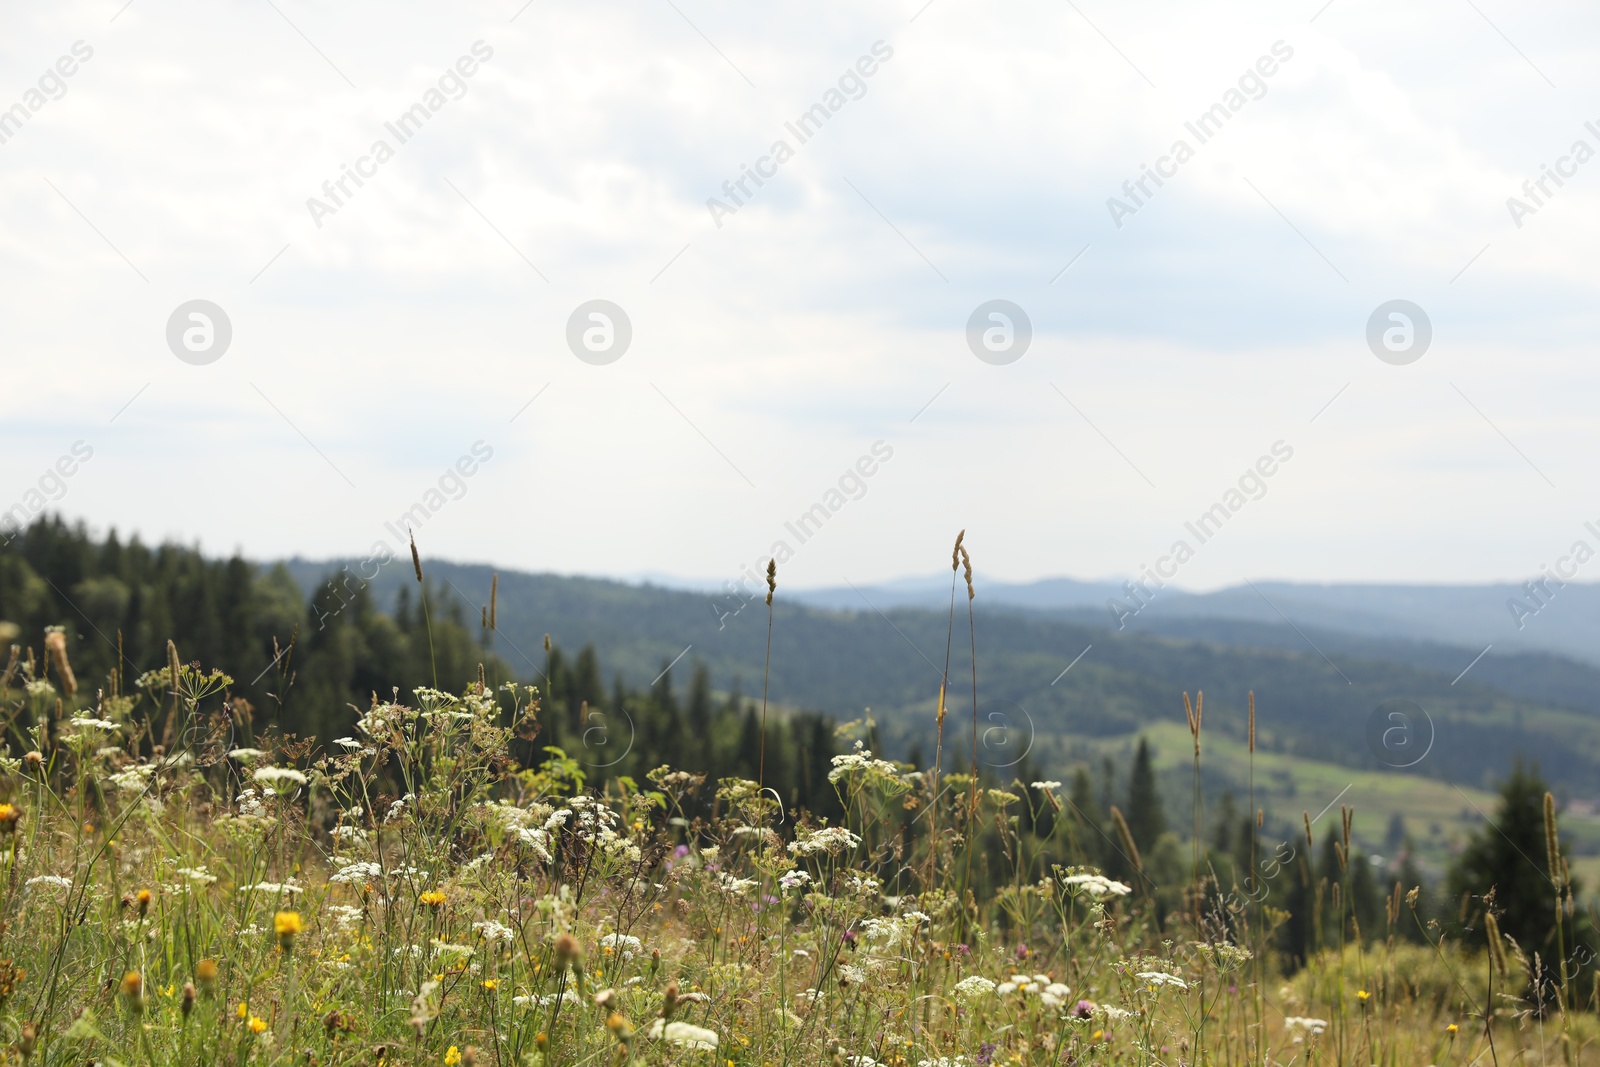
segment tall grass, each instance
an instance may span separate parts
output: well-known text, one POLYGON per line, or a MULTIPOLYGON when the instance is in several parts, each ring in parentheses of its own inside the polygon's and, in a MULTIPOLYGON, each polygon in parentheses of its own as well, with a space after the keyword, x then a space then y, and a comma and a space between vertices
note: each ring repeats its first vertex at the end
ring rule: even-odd
MULTIPOLYGON (((1185 705, 1193 737, 1194 862, 1178 908, 1170 908, 1118 810, 1112 816, 1136 884, 1047 859, 1078 827, 1058 783, 983 780, 975 746, 968 774, 923 773, 858 745, 834 760, 830 777, 846 816, 832 826, 775 803, 759 782, 660 767, 645 779, 592 783, 575 755, 548 747, 536 767, 513 762, 509 745, 544 713, 537 687, 479 681, 457 695, 426 688, 370 702, 348 737, 314 741, 259 733, 248 707, 229 700, 230 678, 178 660, 139 678, 131 693, 78 694, 64 639, 47 639, 43 658, 12 653, 0 694, 0 726, 24 748, 0 758, 0 1042, 8 1059, 51 1064, 423 1064, 555 1067, 682 1063, 716 1067, 993 1067, 1016 1064, 1438 1064, 1596 1062, 1596 1017, 1573 1001, 1563 965, 1557 1013, 1533 997, 1544 964, 1495 935, 1476 957, 1420 920, 1415 893, 1389 893, 1383 932, 1358 930, 1350 895, 1351 809, 1341 810, 1340 878, 1327 888, 1336 937, 1293 973, 1272 947, 1284 915, 1261 903, 1253 789, 1249 877, 1225 887, 1203 859, 1201 700, 1185 705), (1426 944, 1398 937, 1408 909, 1426 944)), ((1559 916, 1572 889, 1564 874, 1553 885, 1559 916)))

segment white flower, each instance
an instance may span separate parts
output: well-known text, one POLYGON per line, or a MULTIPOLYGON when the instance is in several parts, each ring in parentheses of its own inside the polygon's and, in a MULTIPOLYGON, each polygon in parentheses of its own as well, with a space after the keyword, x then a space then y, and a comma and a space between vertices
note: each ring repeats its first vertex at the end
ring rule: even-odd
POLYGON ((757 886, 757 882, 752 879, 740 879, 726 872, 720 872, 718 876, 718 888, 731 895, 744 896, 757 886))
POLYGON ((374 862, 356 862, 343 867, 335 874, 329 877, 328 882, 336 884, 347 884, 359 882, 374 878, 379 878, 383 875, 380 865, 374 862))
POLYGON ((250 762, 264 757, 269 754, 262 750, 255 748, 237 748, 228 753, 228 757, 242 762, 250 762))
POLYGON ((356 924, 362 918, 363 912, 359 907, 343 905, 333 905, 328 908, 330 913, 341 926, 350 926, 356 924))
POLYGON ((1307 1034, 1314 1036, 1322 1034, 1330 1024, 1325 1020, 1307 1017, 1286 1017, 1285 1022, 1286 1029, 1299 1030, 1303 1031, 1307 1034))
POLYGON ((1168 986, 1182 990, 1187 990, 1187 983, 1179 977, 1165 972, 1153 971, 1138 972, 1137 977, 1146 980, 1152 988, 1168 986))
POLYGON ((70 889, 74 884, 72 879, 54 875, 41 875, 27 880, 25 886, 30 888, 41 885, 55 888, 70 889))
POLYGON ((1062 783, 1058 781, 1047 780, 1031 782, 1031 787, 1035 789, 1047 792, 1053 792, 1057 791, 1062 787, 1062 783))
POLYGON ((692 1049, 714 1050, 718 1045, 719 1036, 715 1031, 684 1022, 678 1021, 667 1023, 658 1017, 654 1022, 646 1035, 652 1039, 664 1039, 671 1043, 692 1049))
POLYGON ((362 743, 350 737, 342 737, 335 740, 333 743, 347 750, 357 750, 363 747, 362 743))
POLYGON ((301 772, 292 768, 264 767, 255 771, 251 778, 265 789, 280 794, 291 792, 295 789, 308 783, 308 777, 301 772))
POLYGON ((864 968, 854 965, 847 964, 839 966, 839 981, 849 984, 864 984, 866 977, 866 972, 864 968))
POLYGON ((613 933, 604 936, 599 939, 599 944, 604 947, 620 948, 632 952, 642 951, 642 943, 636 936, 613 933))
POLYGON ((778 880, 779 886, 786 891, 790 891, 801 888, 811 882, 811 877, 807 872, 800 870, 790 870, 781 875, 778 880))
POLYGON ((66 725, 70 728, 81 729, 94 729, 112 731, 119 729, 119 725, 112 721, 84 716, 73 717, 66 725))
POLYGON ((966 1061, 964 1057, 957 1056, 950 1058, 942 1057, 918 1061, 918 1067, 965 1067, 966 1061))
POLYGON ((996 988, 996 993, 1001 996, 1006 996, 1017 991, 1018 985, 1013 982, 1006 982, 999 984, 996 988))
POLYGON ((240 887, 240 892, 259 892, 273 895, 284 894, 299 894, 304 892, 304 888, 292 883, 282 883, 262 882, 254 885, 240 887))
POLYGON ((1100 1005, 1095 1009, 1109 1021, 1114 1022, 1129 1018, 1134 1014, 1131 1011, 1113 1006, 1109 1005, 1100 1005))
POLYGON ((1050 983, 1045 988, 1044 993, 1058 998, 1065 998, 1070 992, 1070 988, 1064 984, 1060 983, 1050 983))
POLYGON ((843 827, 827 827, 812 833, 789 844, 788 849, 792 854, 808 856, 823 852, 835 854, 847 849, 853 849, 860 844, 860 838, 843 827))
POLYGON ((192 882, 200 884, 209 884, 217 882, 217 876, 210 874, 205 865, 195 868, 178 868, 176 873, 192 882))
POLYGON ((1131 887, 1121 882, 1110 879, 1098 874, 1077 874, 1062 879, 1063 886, 1078 887, 1089 895, 1097 897, 1109 895, 1122 896, 1128 895, 1132 891, 1131 887))
POLYGON ((989 979, 978 975, 972 975, 963 979, 954 986, 953 991, 957 998, 969 1002, 994 993, 997 987, 995 983, 989 979))
POLYGON ((514 939, 515 931, 510 927, 493 920, 488 920, 473 923, 473 927, 485 941, 494 942, 504 941, 509 942, 514 939))

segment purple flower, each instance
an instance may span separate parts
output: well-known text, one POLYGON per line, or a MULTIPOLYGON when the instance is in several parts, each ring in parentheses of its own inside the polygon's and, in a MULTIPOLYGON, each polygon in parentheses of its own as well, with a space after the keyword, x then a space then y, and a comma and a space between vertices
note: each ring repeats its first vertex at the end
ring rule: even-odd
POLYGON ((978 1067, 989 1067, 993 1059, 993 1054, 997 1047, 996 1043, 986 1041, 981 1044, 978 1051, 975 1062, 978 1067))
POLYGON ((963 943, 958 943, 955 947, 958 954, 964 958, 969 956, 971 950, 967 944, 963 943))
POLYGON ((1031 953, 1028 947, 1023 944, 1018 944, 1015 955, 1018 960, 1026 959, 1031 953))
POLYGON ((675 859, 680 859, 686 857, 689 852, 688 846, 680 843, 674 850, 673 855, 675 859))
POLYGON ((1098 1006, 1092 1001, 1085 999, 1080 999, 1073 1008, 1072 1013, 1073 1017, 1080 1019, 1087 1019, 1091 1017, 1098 1006))

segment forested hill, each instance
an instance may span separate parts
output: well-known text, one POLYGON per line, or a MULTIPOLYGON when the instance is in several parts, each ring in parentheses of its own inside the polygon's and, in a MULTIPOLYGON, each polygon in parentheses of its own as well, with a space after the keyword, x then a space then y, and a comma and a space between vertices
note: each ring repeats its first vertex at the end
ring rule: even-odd
MULTIPOLYGON (((1181 693, 1203 688, 1207 696, 1206 730, 1244 736, 1246 692, 1255 690, 1260 710, 1258 740, 1266 749, 1361 767, 1379 766, 1365 739, 1369 716, 1391 697, 1416 701, 1431 715, 1435 729, 1434 750, 1414 771, 1480 786, 1505 774, 1519 753, 1538 762, 1548 777, 1576 794, 1600 792, 1600 670, 1550 656, 1495 656, 1493 686, 1480 681, 1476 669, 1451 684, 1481 649, 1368 642, 1312 646, 1303 631, 1220 623, 1214 635, 1203 621, 1189 622, 1184 636, 1118 633, 1088 624, 1011 610, 979 610, 977 637, 981 713, 1035 729, 1043 741, 1108 738, 1181 717, 1181 693)), ((760 685, 766 638, 766 608, 759 596, 743 603, 658 586, 500 571, 496 650, 516 671, 531 675, 542 667, 544 633, 569 649, 594 645, 608 674, 619 671, 630 684, 646 684, 667 662, 705 663, 719 687, 760 685)), ((908 609, 843 612, 800 607, 785 598, 781 575, 775 610, 771 683, 774 699, 851 719, 870 707, 896 753, 931 752, 934 715, 946 643, 947 613, 908 609)), ((493 570, 486 566, 432 562, 428 574, 469 618, 488 602, 493 570)), ((411 582, 407 563, 385 567, 365 592, 388 604, 411 582)), ((957 612, 952 694, 970 685, 965 618, 957 612)), ((359 564, 293 562, 290 568, 308 584, 359 564)))
MULTIPOLYGON (((343 734, 372 696, 431 684, 459 690, 484 663, 491 678, 539 682, 549 696, 546 741, 586 736, 581 709, 628 714, 651 753, 705 756, 709 769, 740 761, 750 704, 729 694, 760 695, 767 611, 758 597, 736 613, 697 594, 597 580, 501 572, 494 634, 479 626, 490 597, 491 568, 425 560, 430 620, 424 621, 409 560, 393 562, 365 581, 339 564, 262 565, 239 559, 210 561, 191 549, 92 538, 55 520, 38 522, 0 551, 0 619, 15 623, 26 647, 38 648, 45 626, 64 625, 84 688, 102 686, 121 655, 123 688, 141 672, 164 664, 169 636, 184 660, 224 669, 236 679, 235 691, 285 731, 327 739, 343 734)), ((1477 669, 1451 684, 1475 650, 1439 653, 1433 666, 1319 643, 1322 653, 1279 632, 1275 648, 1244 645, 1240 634, 1210 636, 1198 623, 1186 637, 1124 634, 1026 613, 986 611, 977 615, 978 684, 985 739, 1002 738, 1016 752, 1030 741, 1034 760, 1058 759, 1075 744, 1125 736, 1179 718, 1183 691, 1206 690, 1208 734, 1244 736, 1246 693, 1254 689, 1260 710, 1258 740, 1262 749, 1356 767, 1379 766, 1367 743, 1367 723, 1377 705, 1394 697, 1418 702, 1432 718, 1435 736, 1429 758, 1414 771, 1477 786, 1504 775, 1518 754, 1531 758, 1568 795, 1600 795, 1600 720, 1588 710, 1523 695, 1549 672, 1530 662, 1522 680, 1498 659, 1498 686, 1484 685, 1477 669)), ((847 720, 871 707, 888 753, 928 755, 947 634, 945 613, 912 610, 841 612, 803 608, 787 601, 779 585, 770 689, 775 704, 847 720)), ((951 693, 970 692, 965 619, 958 611, 951 693)), ((1569 705, 1578 704, 1587 668, 1560 660, 1569 705)), ((807 761, 826 748, 818 733, 807 761)))

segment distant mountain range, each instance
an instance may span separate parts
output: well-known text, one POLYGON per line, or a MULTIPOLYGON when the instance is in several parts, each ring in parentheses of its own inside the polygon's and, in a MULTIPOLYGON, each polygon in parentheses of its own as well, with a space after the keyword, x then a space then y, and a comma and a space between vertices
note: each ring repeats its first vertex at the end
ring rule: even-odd
MULTIPOLYGON (((1477 653, 1485 648, 1560 654, 1600 665, 1600 585, 1569 582, 1558 587, 1553 580, 1541 588, 1508 584, 1456 585, 1314 584, 1267 581, 1198 594, 1167 588, 1147 598, 1119 582, 1089 582, 1057 577, 1029 583, 981 583, 977 589, 983 604, 1065 616, 1087 625, 1116 627, 1119 619, 1130 632, 1171 632, 1174 620, 1223 620, 1339 631, 1356 636, 1458 645, 1477 653)), ((815 607, 843 610, 910 608, 937 610, 948 605, 950 579, 941 575, 856 587, 846 586, 789 593, 791 598, 815 607)))

